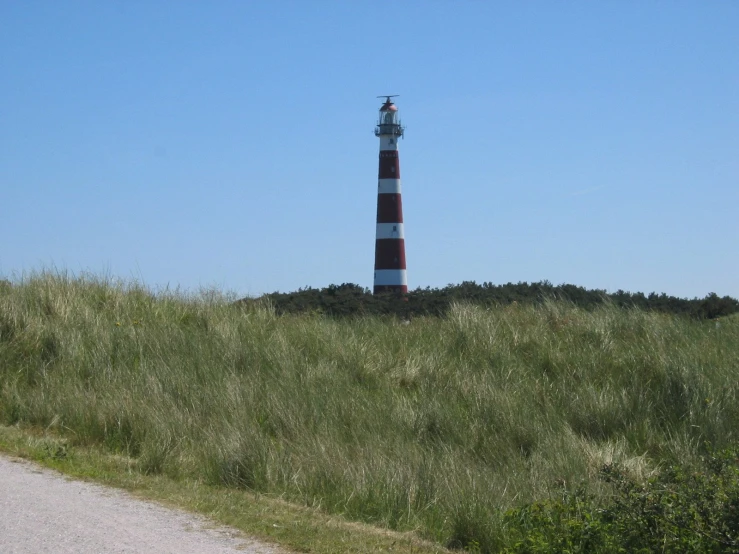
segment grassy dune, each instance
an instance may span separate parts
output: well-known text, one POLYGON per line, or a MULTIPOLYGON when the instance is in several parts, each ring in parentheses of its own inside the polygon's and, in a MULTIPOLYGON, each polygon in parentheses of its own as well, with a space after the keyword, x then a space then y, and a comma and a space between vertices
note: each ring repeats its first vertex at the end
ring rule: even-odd
POLYGON ((699 464, 707 443, 718 449, 736 444, 739 426, 739 318, 705 322, 607 306, 588 312, 560 302, 489 309, 457 304, 446 318, 416 318, 407 325, 394 319, 366 318, 334 320, 320 316, 276 316, 269 306, 236 306, 214 292, 193 296, 154 294, 139 286, 96 278, 70 278, 46 273, 0 288, 0 422, 54 429, 78 445, 98 445, 136 459, 136 471, 269 494, 350 519, 401 531, 412 531, 442 545, 489 551, 515 547, 516 533, 503 514, 533 502, 561 497, 564 490, 586 489, 597 502, 606 502, 613 490, 596 476, 604 464, 616 462, 637 480, 645 479, 670 463, 699 464))

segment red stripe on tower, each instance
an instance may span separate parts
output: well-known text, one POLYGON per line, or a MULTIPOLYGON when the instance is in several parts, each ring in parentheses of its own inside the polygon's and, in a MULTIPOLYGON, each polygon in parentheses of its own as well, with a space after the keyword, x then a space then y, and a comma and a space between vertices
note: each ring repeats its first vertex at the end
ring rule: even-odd
POLYGON ((402 200, 400 194, 392 193, 383 193, 378 194, 377 215, 377 223, 403 223, 402 208, 402 200))
POLYGON ((376 239, 375 252, 374 293, 388 292, 407 293, 406 262, 401 193, 400 169, 397 140, 403 136, 404 129, 401 125, 397 108, 391 100, 392 95, 387 97, 379 112, 379 119, 374 133, 380 140, 376 239))

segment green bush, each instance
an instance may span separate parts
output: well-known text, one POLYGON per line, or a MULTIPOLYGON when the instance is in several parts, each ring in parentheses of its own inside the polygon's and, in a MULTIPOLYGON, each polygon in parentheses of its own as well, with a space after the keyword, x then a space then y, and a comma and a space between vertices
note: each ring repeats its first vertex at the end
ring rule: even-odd
POLYGON ((606 465, 600 470, 599 478, 613 488, 611 496, 599 499, 585 490, 563 491, 561 499, 542 501, 507 511, 504 521, 512 544, 505 548, 505 552, 536 553, 568 552, 572 553, 605 552, 640 553, 664 552, 676 553, 704 553, 739 552, 739 449, 731 448, 703 458, 699 468, 679 464, 668 466, 645 482, 637 480, 617 464, 606 465))
POLYGON ((538 305, 552 299, 570 303, 584 309, 593 309, 608 303, 625 309, 637 308, 662 313, 691 316, 697 319, 715 319, 739 312, 739 300, 728 296, 720 297, 712 292, 703 299, 688 299, 653 293, 648 295, 621 291, 609 294, 604 290, 590 290, 570 284, 553 285, 547 281, 533 283, 524 282, 501 284, 466 282, 441 288, 418 288, 403 295, 388 293, 373 295, 370 290, 354 284, 330 285, 322 289, 306 288, 287 293, 271 293, 257 299, 245 299, 240 302, 253 304, 270 303, 279 314, 318 313, 338 317, 351 317, 371 315, 394 315, 405 319, 421 316, 446 316, 454 304, 461 302, 482 307, 494 307, 502 305, 519 304, 538 305))

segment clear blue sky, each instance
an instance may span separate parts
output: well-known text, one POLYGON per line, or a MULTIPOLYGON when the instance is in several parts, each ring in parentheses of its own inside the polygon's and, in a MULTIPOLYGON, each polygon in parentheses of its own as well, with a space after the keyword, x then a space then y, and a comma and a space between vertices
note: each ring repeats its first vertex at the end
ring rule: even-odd
POLYGON ((7 1, 0 5, 0 277, 17 278, 30 271, 51 268, 141 280, 153 288, 214 286, 244 295, 350 282, 371 288, 373 275, 378 140, 372 134, 382 94, 395 94, 407 132, 400 146, 409 287, 433 287, 470 280, 498 283, 545 280, 610 290, 653 291, 693 298, 711 292, 739 297, 739 1, 721 1, 341 2, 317 1, 7 1))

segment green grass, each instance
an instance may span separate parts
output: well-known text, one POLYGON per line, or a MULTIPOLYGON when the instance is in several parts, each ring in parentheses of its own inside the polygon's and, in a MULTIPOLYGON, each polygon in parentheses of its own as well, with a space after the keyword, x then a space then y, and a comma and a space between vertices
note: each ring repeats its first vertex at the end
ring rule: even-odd
POLYGON ((318 510, 298 506, 274 496, 210 485, 194 479, 174 479, 161 475, 145 474, 139 471, 136 460, 125 456, 113 454, 98 447, 73 446, 68 440, 52 432, 16 426, 0 426, 0 451, 32 460, 78 479, 89 480, 126 490, 141 498, 200 513, 220 523, 240 529, 249 537, 255 537, 271 544, 278 544, 294 552, 317 552, 335 554, 366 554, 378 552, 390 552, 398 554, 438 554, 446 551, 438 546, 421 540, 413 533, 399 533, 350 522, 339 516, 331 516, 318 510))
POLYGON ((97 448, 135 461, 130 470, 142 475, 225 490, 255 492, 327 514, 401 532, 412 532, 439 545, 492 552, 511 547, 516 534, 508 525, 505 512, 583 487, 598 501, 606 501, 612 489, 596 477, 604 464, 617 462, 637 479, 647 479, 668 463, 699 464, 707 442, 717 449, 736 444, 739 427, 739 319, 727 318, 718 324, 607 306, 589 312, 554 300, 538 306, 509 306, 487 310, 465 305, 454 306, 447 318, 415 318, 408 326, 390 318, 333 319, 315 315, 277 317, 268 306, 239 306, 213 291, 194 296, 154 294, 140 286, 91 277, 71 278, 46 272, 0 288, 0 423, 51 430, 75 448, 97 448))

